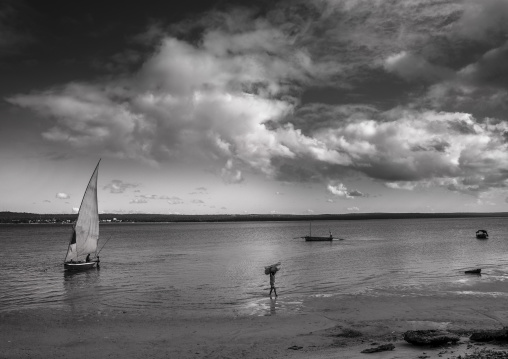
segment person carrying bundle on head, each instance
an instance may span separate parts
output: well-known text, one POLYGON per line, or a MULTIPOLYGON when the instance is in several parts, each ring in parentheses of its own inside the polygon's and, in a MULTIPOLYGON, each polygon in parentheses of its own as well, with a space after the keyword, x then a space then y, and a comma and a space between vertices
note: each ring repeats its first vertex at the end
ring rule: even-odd
POLYGON ((276 297, 277 297, 277 294, 275 286, 275 275, 279 269, 278 267, 280 264, 280 262, 270 266, 265 267, 265 274, 269 275, 270 279, 270 290, 269 295, 271 298, 272 294, 272 290, 274 292, 276 297))

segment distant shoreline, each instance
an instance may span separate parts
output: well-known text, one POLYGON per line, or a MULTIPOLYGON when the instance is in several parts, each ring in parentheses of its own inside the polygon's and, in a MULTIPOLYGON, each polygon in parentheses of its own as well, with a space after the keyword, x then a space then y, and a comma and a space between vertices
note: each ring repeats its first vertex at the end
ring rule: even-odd
MULTIPOLYGON (((241 222, 264 221, 315 221, 338 220, 367 220, 396 219, 461 218, 508 217, 508 212, 490 212, 486 213, 472 212, 458 212, 454 213, 357 213, 335 214, 302 215, 280 214, 237 214, 229 215, 225 214, 209 215, 187 215, 165 214, 120 214, 108 213, 99 215, 101 222, 112 223, 153 223, 190 222, 241 222)), ((78 214, 44 214, 17 212, 0 212, 0 223, 9 224, 20 224, 71 223, 76 220, 78 214)))

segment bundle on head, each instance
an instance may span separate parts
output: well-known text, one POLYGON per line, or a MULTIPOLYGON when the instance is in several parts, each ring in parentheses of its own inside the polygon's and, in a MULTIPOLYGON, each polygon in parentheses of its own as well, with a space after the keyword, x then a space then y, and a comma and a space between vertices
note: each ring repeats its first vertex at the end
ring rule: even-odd
POLYGON ((279 270, 278 266, 282 263, 279 262, 278 263, 270 265, 265 267, 265 274, 267 275, 271 273, 275 273, 279 270))

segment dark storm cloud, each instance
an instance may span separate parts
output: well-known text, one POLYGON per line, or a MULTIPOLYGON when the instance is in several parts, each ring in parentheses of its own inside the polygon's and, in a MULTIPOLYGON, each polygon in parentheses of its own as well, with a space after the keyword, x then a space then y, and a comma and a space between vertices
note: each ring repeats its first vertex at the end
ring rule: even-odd
POLYGON ((34 41, 33 37, 27 30, 27 26, 28 19, 25 19, 23 12, 31 10, 21 1, 17 1, 5 0, 0 3, 0 59, 5 56, 19 53, 24 46, 34 41))
MULTIPOLYGON (((247 7, 211 11, 169 24, 162 20, 154 22, 136 39, 143 39, 150 45, 140 51, 125 49, 115 52, 120 70, 110 67, 113 75, 89 82, 73 82, 39 91, 10 96, 7 100, 12 104, 33 110, 53 124, 41 133, 44 139, 76 153, 96 151, 120 158, 127 158, 154 163, 188 159, 214 168, 226 183, 241 183, 250 170, 283 181, 319 182, 336 196, 347 198, 358 197, 359 191, 349 191, 341 184, 344 178, 356 174, 386 183, 389 188, 411 190, 419 186, 442 186, 454 190, 481 192, 506 186, 508 162, 505 109, 508 103, 506 25, 507 7, 503 1, 353 0, 329 0, 311 3, 302 1, 278 3, 260 10, 247 7), (132 59, 121 65, 121 54, 132 54, 132 59), (477 178, 477 184, 467 184, 469 178, 477 178)), ((120 183, 117 188, 112 185, 108 189, 123 191, 120 183)))

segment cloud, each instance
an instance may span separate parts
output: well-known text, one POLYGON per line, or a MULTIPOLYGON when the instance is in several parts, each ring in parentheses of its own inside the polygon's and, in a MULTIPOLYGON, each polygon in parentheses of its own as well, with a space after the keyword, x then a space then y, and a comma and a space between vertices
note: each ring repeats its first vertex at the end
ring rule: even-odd
POLYGON ((62 199, 69 199, 70 197, 71 196, 63 192, 60 192, 55 195, 55 198, 62 199))
MULTIPOLYGON (((508 79, 507 6, 505 1, 426 1, 422 0, 400 1, 329 0, 317 2, 297 2, 271 5, 262 15, 248 10, 207 13, 171 26, 154 22, 139 38, 149 43, 151 51, 138 58, 139 53, 131 53, 133 62, 142 63, 137 70, 88 82, 73 82, 47 89, 8 97, 8 102, 34 111, 49 120, 52 126, 42 133, 44 139, 74 153, 96 153, 155 164, 178 161, 211 167, 227 183, 241 183, 249 173, 257 173, 281 181, 322 183, 333 196, 349 199, 366 195, 357 190, 348 190, 343 184, 347 177, 358 176, 380 182, 391 188, 411 190, 417 187, 437 186, 476 195, 508 184, 507 126, 505 118, 508 108, 508 79)), ((107 185, 112 193, 121 193, 131 186, 120 181, 107 185)))
POLYGON ((232 159, 228 160, 225 166, 221 170, 221 176, 224 182, 230 184, 239 183, 243 182, 244 179, 240 170, 236 169, 233 168, 233 164, 232 159))
POLYGON ((49 200, 43 200, 43 203, 51 203, 51 201, 49 200))
POLYGON ((389 188, 394 189, 399 189, 411 191, 414 190, 417 185, 417 183, 405 181, 401 181, 397 182, 388 182, 384 184, 389 188))
POLYGON ((354 197, 350 196, 348 191, 346 187, 341 183, 337 184, 328 184, 327 189, 329 192, 335 196, 340 197, 347 198, 349 199, 354 197))
POLYGON ((361 210, 357 207, 348 207, 347 210, 351 212, 357 212, 361 210))
POLYGON ((174 196, 175 197, 171 197, 167 199, 167 203, 171 205, 180 204, 184 203, 182 199, 178 197, 174 196))
MULTIPOLYGON (((371 178, 391 182, 411 182, 441 178, 464 178, 476 175, 483 176, 483 183, 488 186, 504 186, 507 175, 502 169, 508 165, 507 144, 505 140, 505 134, 508 129, 508 123, 490 118, 480 123, 468 113, 454 113, 395 109, 390 111, 379 113, 372 119, 352 119, 338 123, 324 133, 317 132, 312 135, 326 144, 327 148, 348 156, 351 164, 335 168, 338 173, 343 172, 345 168, 359 172, 371 178)), ((344 194, 346 190, 337 186, 328 189, 344 194)))
POLYGON ((500 38, 504 38, 508 30, 508 3, 503 0, 487 0, 479 1, 469 0, 464 2, 463 12, 455 27, 457 33, 465 38, 473 39, 479 42, 488 42, 495 41, 500 38))
POLYGON ((28 9, 26 5, 21 2, 11 1, 5 1, 0 4, 0 57, 19 53, 20 49, 33 41, 33 36, 27 31, 25 26, 23 26, 24 19, 23 18, 23 11, 28 9))
POLYGON ((79 207, 73 207, 72 210, 73 213, 78 213, 79 211, 79 207))
POLYGON ((206 194, 208 193, 208 189, 205 187, 197 187, 194 192, 189 193, 192 194, 206 194))
POLYGON ((136 184, 125 183, 121 180, 112 180, 111 182, 103 187, 103 189, 109 189, 111 193, 116 193, 114 194, 123 193, 128 189, 131 188, 135 188, 139 186, 136 184))
POLYGON ((350 192, 349 190, 349 195, 353 197, 366 197, 364 196, 366 195, 361 192, 357 190, 351 190, 350 192))
MULTIPOLYGON (((332 183, 334 182, 327 184, 327 191, 335 196, 349 199, 353 199, 355 197, 364 197, 365 195, 361 192, 357 190, 348 190, 344 184, 340 183, 332 183)), ((332 198, 327 200, 329 202, 333 202, 332 198)))
POLYGON ((138 195, 137 197, 143 198, 146 199, 156 199, 159 197, 156 195, 138 195))
POLYGON ((193 200, 192 199, 191 203, 196 204, 204 204, 204 201, 197 199, 193 200))
POLYGON ((141 198, 136 198, 132 200, 128 203, 133 204, 142 204, 147 203, 149 202, 145 199, 141 198))
POLYGON ((392 72, 409 81, 416 80, 422 80, 432 82, 445 80, 453 77, 454 73, 452 70, 437 66, 430 63, 422 57, 403 51, 401 52, 387 57, 384 62, 384 67, 387 71, 392 72))
POLYGON ((158 195, 152 194, 154 195, 137 195, 136 197, 142 198, 145 199, 162 200, 167 200, 172 199, 168 196, 164 195, 158 195))
POLYGON ((477 61, 466 66, 459 71, 457 75, 459 80, 467 84, 472 85, 506 86, 508 82, 505 77, 508 75, 508 66, 506 66, 508 58, 508 41, 499 46, 491 49, 485 52, 477 61))
POLYGON ((44 139, 64 146, 78 153, 100 152, 114 157, 135 159, 153 163, 190 157, 205 163, 210 161, 227 163, 220 173, 227 183, 237 183, 243 180, 242 171, 236 167, 245 166, 268 175, 273 175, 272 156, 294 158, 294 153, 282 142, 289 141, 300 149, 308 147, 310 155, 318 157, 337 156, 289 126, 273 131, 266 127, 266 121, 276 121, 292 111, 297 100, 293 94, 301 85, 314 77, 315 68, 306 51, 294 45, 293 39, 281 29, 266 21, 247 18, 245 24, 236 19, 228 17, 231 22, 207 30, 198 44, 192 44, 166 34, 161 38, 156 51, 146 58, 140 70, 135 74, 100 82, 83 83, 75 82, 31 94, 18 94, 7 99, 10 103, 33 110, 42 116, 55 120, 53 126, 42 134, 44 139))

